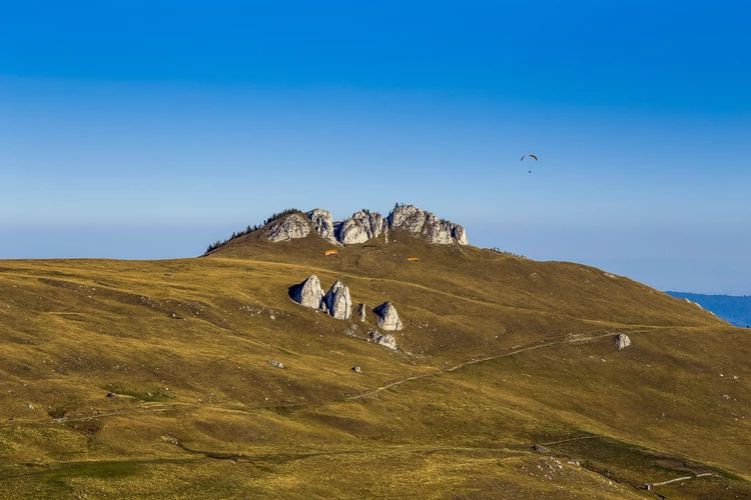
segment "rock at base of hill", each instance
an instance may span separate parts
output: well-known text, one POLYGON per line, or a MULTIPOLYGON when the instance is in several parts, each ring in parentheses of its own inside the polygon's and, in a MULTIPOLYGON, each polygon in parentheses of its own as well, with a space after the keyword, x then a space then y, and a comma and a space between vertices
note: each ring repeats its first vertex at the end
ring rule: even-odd
POLYGON ((301 283, 291 287, 289 291, 290 297, 296 302, 303 306, 318 309, 322 309, 324 294, 321 287, 319 278, 314 274, 312 274, 301 283))
POLYGON ((396 307, 390 302, 385 302, 374 309, 374 311, 378 317, 377 325, 384 330, 391 331, 397 331, 403 329, 403 324, 399 317, 396 307))
POLYGON ((392 350, 397 350, 398 348, 395 337, 393 335, 379 332, 378 330, 374 330, 369 333, 369 341, 388 348, 392 350))
POLYGON ((625 334, 618 334, 614 340, 615 346, 618 351, 620 351, 630 346, 632 342, 630 338, 625 334))
POLYGON ((328 309, 329 314, 336 319, 349 319, 351 315, 351 307, 352 309, 351 298, 349 288, 340 281, 337 280, 328 291, 324 297, 324 301, 328 309))

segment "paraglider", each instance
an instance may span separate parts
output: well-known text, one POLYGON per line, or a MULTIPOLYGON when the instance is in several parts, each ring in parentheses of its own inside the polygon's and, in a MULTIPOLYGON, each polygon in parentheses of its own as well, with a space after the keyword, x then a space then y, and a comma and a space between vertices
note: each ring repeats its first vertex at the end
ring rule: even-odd
MULTIPOLYGON (((520 159, 522 162, 526 160, 527 159, 532 159, 536 161, 539 161, 539 159, 537 155, 530 153, 523 155, 520 159)), ((528 173, 531 174, 532 172, 532 170, 528 170, 528 173)))

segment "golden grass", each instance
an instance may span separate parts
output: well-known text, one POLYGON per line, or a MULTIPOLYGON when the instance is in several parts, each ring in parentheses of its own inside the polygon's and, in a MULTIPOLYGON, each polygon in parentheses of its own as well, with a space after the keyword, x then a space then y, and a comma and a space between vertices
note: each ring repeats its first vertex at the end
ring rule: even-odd
POLYGON ((250 234, 203 258, 161 261, 61 260, 0 262, 0 495, 11 497, 274 497, 521 497, 637 498, 648 494, 637 486, 707 469, 717 475, 663 488, 671 494, 710 497, 726 491, 751 496, 750 368, 751 338, 745 331, 731 328, 700 309, 622 277, 571 263, 538 262, 469 247, 432 246, 398 233, 392 242, 339 248, 336 256, 323 254, 330 246, 317 238, 272 245, 250 234), (368 324, 338 320, 292 303, 286 289, 315 272, 326 286, 340 278, 350 287, 354 301, 373 307, 388 299, 395 303, 407 327, 396 335, 401 350, 393 352, 363 340, 375 317, 369 311, 368 324), (635 345, 619 353, 614 350, 612 335, 627 330, 635 345), (530 446, 544 442, 551 451, 537 454, 530 446), (269 365, 271 358, 284 362, 284 370, 269 365))

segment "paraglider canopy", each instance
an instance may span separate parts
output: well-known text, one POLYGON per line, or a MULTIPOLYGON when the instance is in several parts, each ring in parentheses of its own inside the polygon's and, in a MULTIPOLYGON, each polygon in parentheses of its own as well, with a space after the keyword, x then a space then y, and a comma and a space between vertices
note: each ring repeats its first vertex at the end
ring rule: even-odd
POLYGON ((540 160, 539 159, 535 154, 529 153, 530 154, 526 154, 521 157, 520 161, 524 161, 526 159, 533 159, 536 161, 540 160))

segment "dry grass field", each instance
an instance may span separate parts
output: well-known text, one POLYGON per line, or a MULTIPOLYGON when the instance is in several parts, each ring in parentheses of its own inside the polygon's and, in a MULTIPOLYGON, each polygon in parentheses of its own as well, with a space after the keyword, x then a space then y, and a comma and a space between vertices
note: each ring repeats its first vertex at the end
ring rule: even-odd
POLYGON ((380 241, 340 248, 337 255, 323 256, 329 245, 316 236, 273 245, 252 232, 201 258, 162 261, 64 260, 0 261, 0 496, 8 498, 333 498, 657 498, 751 498, 751 333, 729 326, 697 307, 627 279, 579 264, 535 261, 472 247, 431 245, 397 232, 388 244, 380 241), (290 301, 287 288, 316 273, 326 288, 337 278, 349 285, 354 302, 369 305, 367 323, 338 320, 290 301), (371 308, 389 299, 395 304, 406 327, 397 334, 397 352, 364 340, 376 321, 371 308), (634 345, 617 352, 613 338, 626 331, 634 345), (645 490, 644 484, 689 478, 645 490), (269 360, 283 361, 284 369, 271 366, 269 360))

